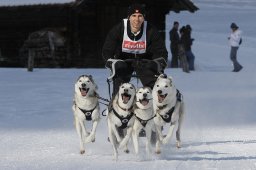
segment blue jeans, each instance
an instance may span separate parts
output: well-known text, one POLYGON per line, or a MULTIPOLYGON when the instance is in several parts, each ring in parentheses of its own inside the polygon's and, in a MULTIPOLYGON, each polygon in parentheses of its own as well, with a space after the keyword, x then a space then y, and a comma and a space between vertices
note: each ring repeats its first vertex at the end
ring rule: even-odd
POLYGON ((230 56, 231 61, 233 62, 234 70, 235 71, 240 70, 242 67, 237 60, 237 52, 239 47, 231 47, 230 56))
POLYGON ((194 70, 194 63, 195 57, 191 50, 187 51, 186 50, 186 55, 188 62, 189 66, 189 70, 194 70))

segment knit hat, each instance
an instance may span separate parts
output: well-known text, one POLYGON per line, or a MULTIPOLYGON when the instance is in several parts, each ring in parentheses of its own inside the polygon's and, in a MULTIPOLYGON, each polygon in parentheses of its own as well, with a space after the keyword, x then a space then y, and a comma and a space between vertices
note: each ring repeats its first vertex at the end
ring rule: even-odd
POLYGON ((188 25, 190 24, 186 25, 186 29, 191 31, 192 29, 190 25, 188 25))
POLYGON ((145 18, 145 14, 146 12, 144 6, 140 4, 132 4, 128 9, 127 13, 128 15, 128 19, 129 17, 130 16, 135 13, 139 13, 143 15, 145 18))
POLYGON ((184 26, 182 26, 179 31, 180 33, 184 33, 186 31, 186 27, 184 26))
POLYGON ((230 28, 234 29, 238 29, 239 28, 235 23, 231 23, 230 28))
POLYGON ((174 21, 173 25, 176 25, 180 23, 178 21, 174 21))

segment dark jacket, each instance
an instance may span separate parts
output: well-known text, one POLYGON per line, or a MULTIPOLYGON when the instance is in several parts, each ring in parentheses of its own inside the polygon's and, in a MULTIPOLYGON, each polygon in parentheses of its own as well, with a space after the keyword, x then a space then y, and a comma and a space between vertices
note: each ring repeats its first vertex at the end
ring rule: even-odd
POLYGON ((191 49, 192 44, 194 39, 191 38, 191 32, 187 30, 183 32, 185 33, 182 35, 180 40, 183 45, 184 45, 185 51, 190 51, 191 49))
MULTIPOLYGON (((146 37, 146 41, 147 45, 146 49, 146 53, 142 54, 136 54, 122 52, 122 44, 123 40, 124 24, 122 19, 122 22, 112 28, 110 32, 108 34, 104 43, 102 51, 103 58, 105 61, 110 58, 121 59, 132 59, 136 58, 149 59, 163 58, 167 61, 168 55, 167 48, 166 50, 165 44, 156 28, 149 24, 150 23, 147 24, 146 37)), ((136 36, 135 36, 131 33, 129 19, 127 25, 128 35, 130 39, 132 39, 139 40, 142 35, 144 30, 143 30, 136 36)), ((143 24, 142 27, 143 29, 143 24)))
POLYGON ((174 26, 169 33, 171 44, 171 49, 177 49, 178 47, 178 46, 180 39, 178 32, 178 31, 174 26))

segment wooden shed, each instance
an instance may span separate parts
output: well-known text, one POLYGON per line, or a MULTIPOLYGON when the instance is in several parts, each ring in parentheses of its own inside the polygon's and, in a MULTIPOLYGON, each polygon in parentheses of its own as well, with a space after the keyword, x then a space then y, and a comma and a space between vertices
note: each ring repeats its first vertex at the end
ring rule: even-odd
MULTIPOLYGON (((24 5, 18 5, 0 6, 0 67, 26 67, 28 56, 28 49, 32 48, 36 50, 35 59, 35 67, 87 67, 95 68, 104 66, 104 62, 101 55, 101 49, 108 31, 123 18, 127 17, 127 7, 135 1, 129 0, 71 0, 71 2, 65 3, 36 4, 24 5)), ((170 11, 179 12, 185 10, 193 12, 199 9, 189 0, 142 0, 137 2, 145 4, 147 13, 146 16, 147 20, 152 22, 159 30, 163 35, 163 39, 165 34, 165 17, 170 11)))

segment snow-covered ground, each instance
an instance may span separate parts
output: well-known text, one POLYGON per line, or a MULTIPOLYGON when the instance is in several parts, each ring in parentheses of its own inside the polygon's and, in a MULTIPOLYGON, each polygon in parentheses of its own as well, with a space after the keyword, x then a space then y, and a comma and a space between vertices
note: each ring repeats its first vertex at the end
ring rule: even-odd
MULTIPOLYGON (((80 74, 92 74, 99 87, 99 92, 102 97, 107 98, 108 94, 106 79, 108 72, 104 69, 35 69, 33 73, 21 68, 0 68, 0 170, 43 170, 47 169, 57 170, 84 169, 88 170, 95 169, 153 169, 202 170, 256 170, 256 117, 255 113, 256 95, 256 47, 256 24, 253 19, 256 15, 256 5, 254 1, 246 0, 244 6, 239 0, 221 1, 210 1, 194 0, 195 4, 201 9, 194 14, 183 12, 179 14, 170 13, 167 18, 167 33, 175 19, 182 25, 190 24, 193 28, 192 37, 195 38, 193 49, 196 58, 195 62, 196 70, 189 74, 183 72, 179 69, 167 69, 166 74, 173 76, 176 86, 183 93, 187 108, 182 135, 182 141, 183 147, 179 149, 175 148, 175 142, 174 137, 169 145, 164 146, 162 154, 158 155, 147 155, 144 150, 145 140, 141 138, 142 151, 137 157, 130 142, 130 155, 120 151, 119 161, 115 162, 112 158, 112 146, 107 140, 107 130, 106 117, 102 117, 96 136, 96 142, 86 145, 86 155, 79 155, 79 141, 73 125, 73 115, 71 108, 75 81, 80 74), (237 73, 231 72, 233 68, 229 59, 229 48, 227 38, 230 31, 230 22, 236 22, 243 32, 243 43, 238 52, 238 59, 244 67, 242 71, 237 73)), ((105 109, 105 105, 101 105, 101 110, 105 109)), ((165 43, 169 48, 169 41, 165 43)))

